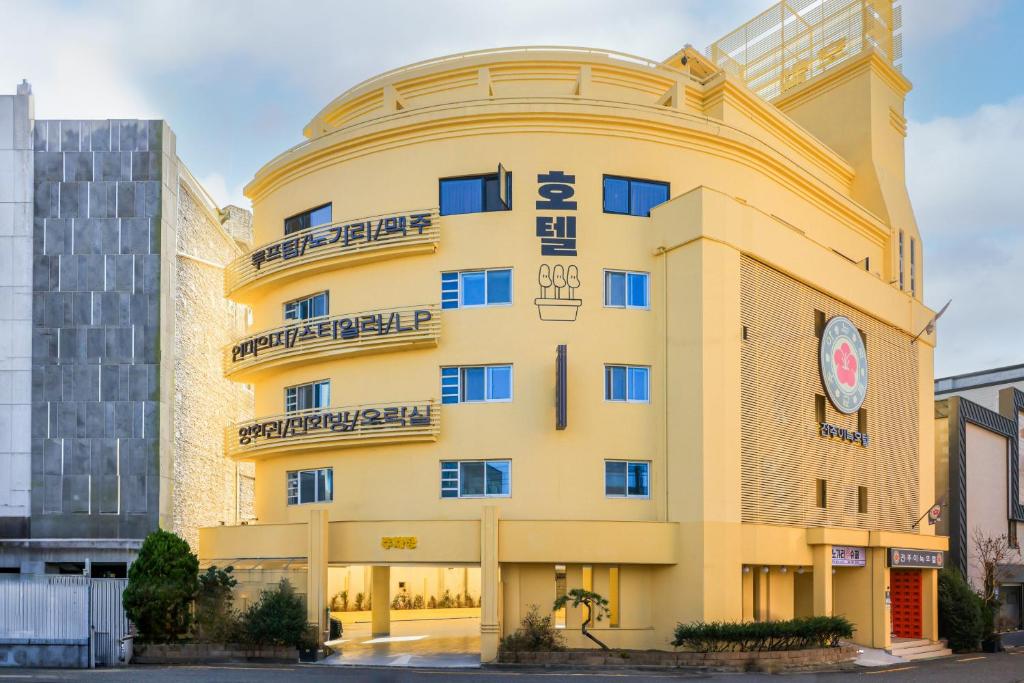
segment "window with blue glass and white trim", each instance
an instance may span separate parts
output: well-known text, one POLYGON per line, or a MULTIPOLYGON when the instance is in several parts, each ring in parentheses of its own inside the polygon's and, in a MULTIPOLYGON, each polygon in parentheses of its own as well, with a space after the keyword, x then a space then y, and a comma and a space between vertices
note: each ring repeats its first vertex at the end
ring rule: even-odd
POLYGON ((325 291, 284 303, 284 318, 287 320, 302 320, 329 315, 329 293, 325 291))
POLYGON ((649 309, 649 274, 644 272, 605 270, 605 294, 604 303, 605 307, 644 309, 649 309))
POLYGON ((649 463, 642 461, 609 460, 605 462, 605 492, 607 497, 628 497, 645 498, 649 497, 649 463))
POLYGON ((512 400, 512 365, 503 365, 455 366, 441 368, 441 382, 442 404, 449 404, 479 402, 507 402, 512 400))
POLYGON ((617 402, 636 402, 645 403, 650 401, 650 368, 646 366, 618 365, 605 365, 605 400, 617 402))
POLYGON ((442 309, 448 309, 493 306, 506 306, 512 304, 512 268, 497 268, 442 272, 441 277, 441 299, 442 309))
POLYGON ((508 497, 511 491, 511 460, 468 460, 456 461, 441 461, 441 498, 508 497))
POLYGON ((325 379, 320 381, 287 387, 285 391, 285 412, 292 412, 317 408, 325 408, 330 406, 330 381, 325 379))
POLYGON ((609 213, 644 217, 648 217, 652 208, 668 200, 670 187, 668 182, 636 179, 624 177, 605 175, 603 179, 603 209, 605 213, 609 213))

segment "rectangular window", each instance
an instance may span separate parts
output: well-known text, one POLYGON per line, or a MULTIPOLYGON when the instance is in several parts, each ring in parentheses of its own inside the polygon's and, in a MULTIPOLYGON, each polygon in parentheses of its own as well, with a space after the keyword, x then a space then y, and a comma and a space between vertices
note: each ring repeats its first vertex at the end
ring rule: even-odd
POLYGON ((512 365, 490 365, 481 366, 445 367, 441 369, 442 403, 447 404, 471 402, 500 402, 512 400, 512 365))
POLYGON ((639 402, 649 402, 649 366, 632 366, 606 365, 605 370, 605 400, 612 401, 639 402))
POLYGON ((910 251, 910 287, 912 295, 916 297, 916 239, 911 236, 909 245, 910 251))
POLYGON ((329 502, 333 500, 333 468, 328 468, 287 472, 287 505, 294 505, 310 503, 329 502))
POLYGON ((332 223, 332 204, 328 203, 292 216, 284 220, 284 234, 287 235, 313 227, 332 223))
POLYGON ((443 309, 451 309, 455 308, 510 305, 512 301, 512 270, 508 268, 497 269, 442 272, 441 277, 441 300, 443 309))
POLYGON ((863 408, 858 410, 857 418, 858 422, 857 430, 863 434, 868 432, 868 417, 867 410, 863 408))
POLYGON ((499 173, 443 179, 439 180, 440 194, 440 215, 448 215, 511 210, 511 200, 512 173, 504 173, 506 187, 505 194, 508 199, 508 206, 502 201, 499 191, 499 173))
POLYGON ((820 424, 826 422, 826 413, 825 396, 821 395, 815 395, 815 407, 816 421, 820 424))
POLYGON ((284 304, 284 320, 302 320, 329 315, 329 307, 328 303, 329 297, 328 292, 321 292, 316 294, 289 302, 284 304))
POLYGON ((649 308, 649 274, 644 272, 637 272, 605 270, 605 307, 612 307, 645 309, 649 308))
POLYGON ((649 497, 649 463, 640 461, 607 460, 605 464, 605 488, 607 497, 635 497, 644 498, 649 497))
POLYGON ((490 497, 509 497, 511 488, 511 460, 479 460, 475 461, 441 461, 441 498, 490 497))
POLYGON ((292 412, 310 409, 330 407, 330 380, 323 380, 301 385, 292 386, 285 389, 285 412, 292 412))
POLYGON ((824 331, 826 323, 826 317, 824 312, 819 310, 814 310, 815 318, 815 336, 820 339, 824 331))
POLYGON ((1020 522, 1014 520, 1010 520, 1008 530, 1008 546, 1013 549, 1020 549, 1019 536, 1019 530, 1020 522))
POLYGON ((603 205, 605 213, 609 213, 648 217, 652 208, 668 200, 669 196, 669 184, 665 182, 643 180, 605 175, 603 181, 603 205))
POLYGON ((816 506, 819 508, 827 508, 827 487, 826 480, 822 479, 816 479, 816 506))
POLYGON ((868 512, 868 489, 864 486, 858 486, 858 513, 865 514, 868 512))
POLYGON ((904 280, 904 232, 900 229, 898 239, 898 249, 899 287, 902 291, 905 289, 904 280))

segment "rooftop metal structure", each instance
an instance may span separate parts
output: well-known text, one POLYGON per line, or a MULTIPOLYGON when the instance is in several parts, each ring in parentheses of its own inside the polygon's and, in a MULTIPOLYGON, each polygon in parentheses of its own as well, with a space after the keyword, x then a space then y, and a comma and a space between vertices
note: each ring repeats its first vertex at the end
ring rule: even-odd
POLYGON ((896 66, 902 55, 900 0, 783 0, 710 45, 704 52, 715 66, 740 78, 763 99, 770 101, 780 98, 790 89, 867 50, 875 49, 896 66))

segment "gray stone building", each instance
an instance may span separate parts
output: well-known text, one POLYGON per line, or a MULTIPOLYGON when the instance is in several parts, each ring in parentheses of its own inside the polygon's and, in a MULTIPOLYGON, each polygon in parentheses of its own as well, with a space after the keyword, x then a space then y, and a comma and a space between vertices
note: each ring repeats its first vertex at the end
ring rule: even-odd
POLYGON ((14 95, 0 97, 0 320, 6 329, 0 344, 0 572, 123 574, 146 534, 159 526, 195 541, 196 527, 244 519, 252 476, 222 455, 222 439, 196 438, 191 416, 199 409, 213 432, 251 412, 251 396, 221 375, 217 344, 226 344, 243 329, 245 311, 223 298, 223 266, 242 252, 250 237, 250 214, 235 207, 218 208, 177 157, 174 132, 161 120, 35 120, 31 87, 23 82, 14 95))

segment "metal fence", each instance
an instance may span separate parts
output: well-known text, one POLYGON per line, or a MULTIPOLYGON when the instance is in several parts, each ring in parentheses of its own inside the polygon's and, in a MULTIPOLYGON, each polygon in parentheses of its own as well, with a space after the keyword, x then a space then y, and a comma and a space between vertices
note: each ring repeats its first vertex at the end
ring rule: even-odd
POLYGON ((129 633, 129 623, 123 610, 122 595, 128 579, 102 579, 77 576, 21 576, 0 579, 0 639, 32 641, 38 643, 78 640, 89 640, 92 644, 92 650, 95 663, 101 666, 113 666, 119 663, 120 639, 129 633))

